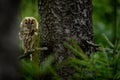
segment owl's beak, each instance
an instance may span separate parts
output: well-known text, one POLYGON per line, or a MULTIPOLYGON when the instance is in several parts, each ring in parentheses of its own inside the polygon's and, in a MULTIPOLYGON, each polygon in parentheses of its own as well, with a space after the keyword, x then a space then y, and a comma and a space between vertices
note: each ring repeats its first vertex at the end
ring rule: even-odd
POLYGON ((31 28, 33 26, 31 24, 27 24, 28 28, 31 28))
POLYGON ((30 30, 28 27, 24 27, 24 32, 28 33, 30 30))

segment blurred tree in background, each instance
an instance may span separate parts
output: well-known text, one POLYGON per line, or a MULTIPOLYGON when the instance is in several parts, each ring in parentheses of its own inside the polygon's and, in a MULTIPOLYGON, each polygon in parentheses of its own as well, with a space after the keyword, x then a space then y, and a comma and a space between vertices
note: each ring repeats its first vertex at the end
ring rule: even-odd
MULTIPOLYGON (((91 1, 93 2, 93 17, 92 15, 93 19, 94 34, 95 40, 96 42, 102 44, 107 45, 105 41, 102 36, 103 33, 107 35, 110 40, 112 41, 114 37, 113 38, 114 30, 115 26, 113 22, 114 22, 114 10, 113 5, 114 7, 114 2, 115 0, 103 0, 97 1, 99 0, 95 0, 91 1)), ((120 0, 116 0, 116 2, 115 6, 116 4, 117 10, 117 16, 116 14, 117 26, 116 24, 117 28, 117 32, 119 32, 120 30, 119 25, 120 27, 120 0)), ((119 35, 119 33, 116 34, 119 35)), ((118 35, 117 37, 119 37, 118 35)))

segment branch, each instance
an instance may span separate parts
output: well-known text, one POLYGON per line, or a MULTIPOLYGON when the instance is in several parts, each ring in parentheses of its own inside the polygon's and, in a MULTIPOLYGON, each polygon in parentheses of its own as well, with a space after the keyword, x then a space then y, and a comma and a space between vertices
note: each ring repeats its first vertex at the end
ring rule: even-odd
POLYGON ((34 51, 44 50, 48 50, 48 48, 46 47, 42 47, 44 48, 37 48, 29 50, 25 53, 23 55, 19 56, 19 59, 22 59, 30 55, 31 53, 32 55, 34 51))

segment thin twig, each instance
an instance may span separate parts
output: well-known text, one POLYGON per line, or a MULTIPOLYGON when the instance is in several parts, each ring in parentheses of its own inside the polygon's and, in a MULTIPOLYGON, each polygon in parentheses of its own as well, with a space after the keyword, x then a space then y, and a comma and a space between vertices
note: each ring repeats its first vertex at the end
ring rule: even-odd
POLYGON ((19 59, 22 59, 30 55, 31 53, 32 55, 34 51, 44 50, 48 50, 48 48, 46 47, 42 47, 44 48, 37 48, 29 50, 25 53, 23 55, 19 56, 19 59))

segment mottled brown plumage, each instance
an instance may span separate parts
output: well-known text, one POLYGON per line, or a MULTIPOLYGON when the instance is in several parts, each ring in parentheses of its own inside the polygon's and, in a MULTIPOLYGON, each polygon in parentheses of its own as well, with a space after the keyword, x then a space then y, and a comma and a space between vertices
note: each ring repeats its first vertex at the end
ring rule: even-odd
POLYGON ((35 44, 36 36, 38 36, 38 24, 37 20, 33 17, 26 17, 21 21, 20 28, 19 37, 22 43, 22 47, 24 51, 24 53, 26 53, 31 50, 35 48, 35 44))

